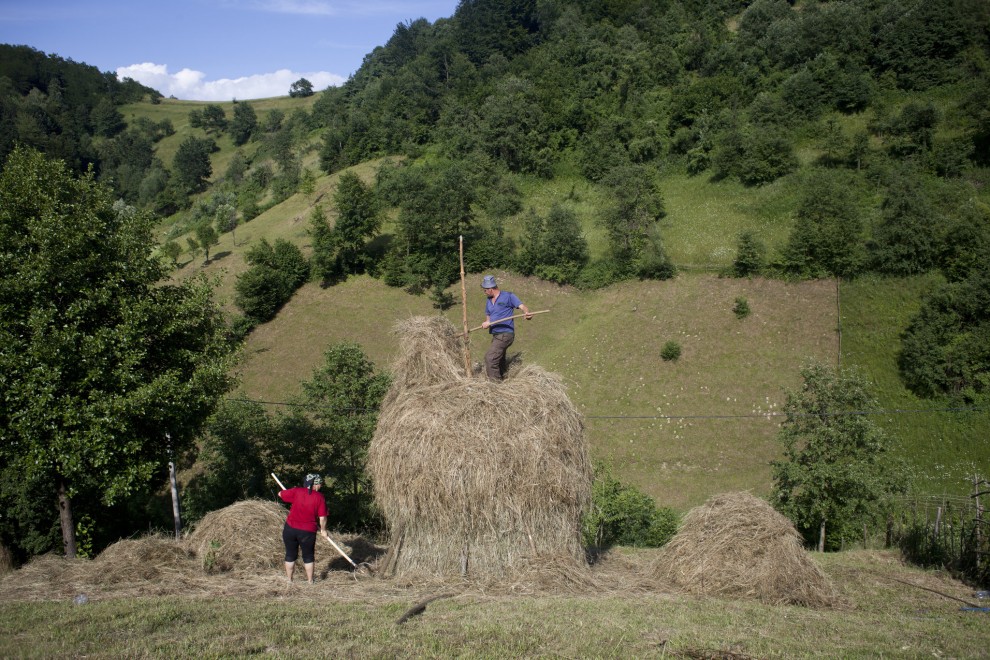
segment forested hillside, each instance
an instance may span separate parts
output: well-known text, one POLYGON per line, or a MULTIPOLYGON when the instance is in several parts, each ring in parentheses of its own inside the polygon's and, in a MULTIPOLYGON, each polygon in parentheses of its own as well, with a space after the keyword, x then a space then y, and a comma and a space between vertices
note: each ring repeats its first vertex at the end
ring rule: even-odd
MULTIPOLYGON (((690 0, 462 0, 450 19, 402 23, 343 86, 315 92, 300 83, 288 98, 215 104, 182 102, 24 47, 4 47, 0 63, 1 159, 22 143, 93 174, 130 208, 156 217, 161 254, 181 280, 204 271, 217 276, 232 341, 247 340, 243 370, 248 398, 288 403, 281 394, 307 390, 329 342, 358 339, 375 364, 353 354, 336 355, 364 378, 387 366, 387 325, 404 313, 454 313, 460 235, 469 273, 498 272, 539 304, 572 306, 577 322, 533 327, 527 350, 573 382, 573 396, 594 419, 589 428, 600 457, 611 457, 620 476, 679 509, 699 501, 717 486, 769 490, 769 463, 777 450, 764 419, 780 402, 780 389, 799 386, 798 366, 806 357, 862 367, 875 382, 884 407, 965 411, 966 415, 888 415, 884 424, 904 437, 916 484, 929 489, 956 488, 986 440, 990 364, 990 5, 980 0, 805 2, 697 2, 690 0), (721 414, 748 418, 728 428, 688 418, 721 414), (655 413, 647 428, 605 419, 655 413), (660 346, 676 339, 682 360, 659 360, 660 346), (98 79, 114 90, 110 96, 88 92, 98 79), (663 448, 644 439, 666 425, 663 448), (328 324, 326 310, 355 312, 328 324), (943 441, 953 458, 946 470, 939 452, 943 441)), ((305 420, 244 403, 221 410, 207 434, 233 443, 210 451, 236 453, 266 434, 284 439, 300 432, 305 420)), ((264 493, 261 462, 238 483, 206 479, 199 464, 199 513, 213 505, 203 485, 230 487, 215 498, 264 493)), ((133 506, 120 520, 145 521, 143 506, 133 506)), ((322 375, 344 365, 328 360, 322 375)), ((161 483, 149 479, 146 497, 161 483)))

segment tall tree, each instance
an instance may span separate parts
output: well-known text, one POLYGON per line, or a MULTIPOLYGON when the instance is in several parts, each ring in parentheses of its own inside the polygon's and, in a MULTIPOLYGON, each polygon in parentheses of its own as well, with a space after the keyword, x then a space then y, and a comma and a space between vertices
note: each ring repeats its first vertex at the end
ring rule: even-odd
POLYGON ((877 521, 889 495, 903 491, 897 462, 889 455, 890 441, 868 414, 879 409, 864 377, 855 371, 833 369, 819 363, 802 368, 804 383, 800 390, 789 392, 783 409, 786 417, 777 436, 784 448, 784 459, 772 462, 773 487, 771 501, 775 507, 791 519, 808 542, 817 542, 819 551, 841 548, 844 539, 861 538, 862 525, 877 521))
POLYGON ((848 186, 848 180, 837 173, 826 170, 819 170, 813 174, 806 184, 798 209, 796 223, 785 248, 783 257, 785 269, 802 277, 818 277, 828 275, 842 277, 852 277, 861 270, 865 257, 865 249, 863 245, 863 221, 848 186))
POLYGON ((365 241, 373 237, 381 227, 381 215, 378 202, 371 187, 367 185, 353 172, 343 172, 340 177, 333 199, 338 213, 333 231, 337 253, 337 260, 342 273, 359 272, 364 266, 363 254, 365 241))
POLYGON ((212 174, 212 165, 210 161, 210 154, 215 147, 215 143, 208 139, 200 139, 190 135, 179 146, 173 159, 173 171, 175 179, 189 192, 196 192, 201 190, 205 187, 206 181, 212 174))
POLYGON ((641 165, 626 165, 612 169, 605 177, 604 182, 611 190, 613 199, 612 204, 603 217, 603 223, 608 234, 610 246, 615 257, 621 262, 630 262, 637 257, 647 240, 649 229, 665 215, 663 198, 656 179, 656 174, 651 168, 641 165))
MULTIPOLYGON (((206 283, 167 284, 165 264, 154 253, 153 218, 129 208, 114 209, 113 194, 89 175, 76 180, 61 161, 49 161, 39 153, 18 149, 12 153, 0 178, 0 398, 0 466, 3 506, 19 507, 27 500, 51 497, 51 513, 59 512, 64 552, 71 557, 77 553, 73 501, 101 502, 105 507, 120 501, 162 474, 169 455, 165 437, 169 433, 174 450, 189 448, 199 428, 230 384, 228 373, 230 348, 225 339, 225 326, 206 283), (42 491, 32 487, 42 484, 50 490, 42 491), (9 488, 15 482, 29 487, 9 488)), ((44 527, 46 520, 34 520, 25 526, 44 527)), ((97 518, 102 512, 94 509, 85 513, 97 518)))
POLYGON ((293 98, 302 97, 308 97, 313 95, 314 91, 313 84, 305 78, 301 78, 290 85, 289 96, 293 98))
POLYGON ((229 125, 229 131, 235 146, 241 146, 249 141, 258 126, 257 114, 253 108, 249 103, 242 101, 234 105, 233 118, 229 125))
POLYGON ((906 386, 916 394, 923 397, 949 397, 972 403, 986 403, 990 394, 990 264, 990 252, 984 244, 980 265, 972 269, 965 279, 944 284, 925 297, 920 308, 902 335, 902 346, 898 358, 898 366, 906 386))
POLYGON ((335 520, 356 524, 367 520, 372 503, 369 480, 365 471, 368 447, 376 425, 379 407, 390 383, 389 374, 375 371, 374 366, 356 343, 345 342, 330 346, 324 356, 324 364, 313 372, 311 379, 303 384, 304 397, 306 408, 316 421, 316 426, 324 442, 315 448, 314 463, 321 463, 334 479, 331 503, 335 520))

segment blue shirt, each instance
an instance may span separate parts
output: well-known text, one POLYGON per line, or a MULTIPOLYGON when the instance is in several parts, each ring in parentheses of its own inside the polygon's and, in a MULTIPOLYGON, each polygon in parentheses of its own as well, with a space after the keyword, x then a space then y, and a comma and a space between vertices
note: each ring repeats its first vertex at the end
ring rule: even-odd
MULTIPOLYGON (((501 291, 495 300, 487 299, 486 304, 486 314, 489 320, 493 323, 501 319, 513 316, 515 309, 520 307, 522 303, 514 293, 505 291, 501 291)), ((508 332, 514 332, 514 321, 511 320, 504 323, 489 326, 489 333, 494 334, 508 332)))

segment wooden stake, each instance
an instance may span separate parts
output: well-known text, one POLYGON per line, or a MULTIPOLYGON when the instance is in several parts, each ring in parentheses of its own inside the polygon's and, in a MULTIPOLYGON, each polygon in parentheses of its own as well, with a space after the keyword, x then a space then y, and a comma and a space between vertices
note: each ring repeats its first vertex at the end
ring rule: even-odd
POLYGON ((464 359, 466 376, 471 378, 472 372, 471 368, 470 347, 468 339, 468 322, 467 299, 465 279, 463 239, 462 234, 459 238, 460 272, 462 295, 462 304, 464 336, 464 359))

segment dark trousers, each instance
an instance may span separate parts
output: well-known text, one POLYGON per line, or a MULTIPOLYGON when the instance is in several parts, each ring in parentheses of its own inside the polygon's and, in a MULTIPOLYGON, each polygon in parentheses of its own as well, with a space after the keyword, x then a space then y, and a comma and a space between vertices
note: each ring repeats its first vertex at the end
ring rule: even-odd
POLYGON ((291 527, 286 523, 283 528, 283 540, 285 547, 285 561, 290 563, 296 561, 300 549, 302 552, 303 562, 307 564, 315 562, 315 556, 316 532, 301 530, 291 527))
POLYGON ((492 380, 502 380, 506 369, 506 353, 508 349, 514 341, 514 332, 500 332, 492 335, 492 341, 488 350, 485 355, 485 367, 487 377, 492 380))

